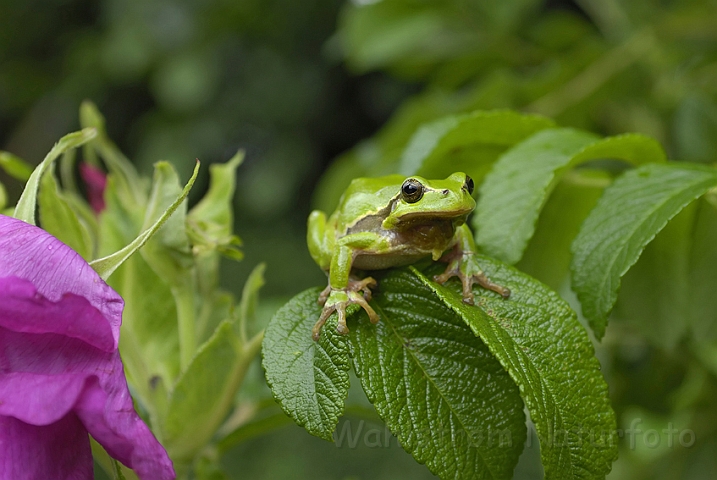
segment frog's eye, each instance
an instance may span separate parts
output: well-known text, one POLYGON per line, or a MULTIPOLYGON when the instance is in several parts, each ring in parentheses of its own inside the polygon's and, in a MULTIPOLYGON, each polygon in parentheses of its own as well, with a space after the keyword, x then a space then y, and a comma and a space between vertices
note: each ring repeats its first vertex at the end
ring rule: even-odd
POLYGON ((467 190, 469 194, 472 194, 474 190, 474 182, 470 176, 466 175, 465 183, 463 188, 467 190))
POLYGON ((404 201, 408 203, 414 203, 421 199, 423 195, 424 191, 424 187, 417 179, 410 178, 405 180, 401 188, 401 195, 404 201))

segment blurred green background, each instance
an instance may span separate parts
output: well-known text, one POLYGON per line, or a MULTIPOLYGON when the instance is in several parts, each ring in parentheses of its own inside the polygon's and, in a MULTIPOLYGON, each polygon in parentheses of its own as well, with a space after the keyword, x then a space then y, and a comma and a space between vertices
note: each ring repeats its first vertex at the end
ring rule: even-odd
MULTIPOLYGON (((239 173, 236 200, 236 231, 245 242, 245 261, 225 263, 224 284, 238 293, 249 271, 259 262, 267 262, 266 307, 325 280, 311 260, 305 246, 305 220, 313 205, 330 208, 350 177, 390 170, 417 126, 447 114, 478 109, 509 108, 552 116, 560 124, 607 134, 638 131, 659 139, 673 159, 710 163, 717 161, 717 1, 711 0, 353 0, 164 0, 0 0, 0 147, 37 164, 59 137, 78 128, 77 110, 82 99, 92 99, 106 116, 108 133, 145 174, 158 159, 172 161, 186 180, 197 157, 206 164, 228 160, 240 147, 248 153, 239 173)), ((617 325, 599 352, 623 429, 636 418, 658 430, 667 427, 687 401, 703 406, 701 413, 714 426, 717 409, 709 399, 717 384, 713 373, 697 369, 677 352, 667 352, 617 325)), ((380 423, 362 432, 358 448, 336 448, 291 426, 246 443, 225 458, 226 470, 236 478, 433 478, 391 441, 386 449, 380 423), (381 430, 381 448, 363 438, 374 427, 381 430)), ((711 478, 717 470, 715 431, 707 430, 689 448, 625 446, 611 478, 711 478)), ((537 478, 535 443, 516 471, 516 478, 537 478)), ((17 198, 22 186, 3 176, 11 197, 17 198)), ((208 181, 206 168, 191 198, 197 198, 208 181)), ((254 387, 261 388, 261 373, 257 368, 254 387)))

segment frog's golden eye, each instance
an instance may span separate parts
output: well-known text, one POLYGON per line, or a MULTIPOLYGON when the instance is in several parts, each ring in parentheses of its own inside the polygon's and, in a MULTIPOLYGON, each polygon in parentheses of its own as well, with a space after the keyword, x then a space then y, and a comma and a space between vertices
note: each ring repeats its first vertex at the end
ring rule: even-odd
POLYGON ((408 203, 414 203, 421 199, 423 195, 424 191, 424 187, 417 179, 410 178, 405 180, 401 188, 401 195, 404 201, 408 203))
POLYGON ((474 190, 474 182, 470 176, 466 175, 465 183, 463 188, 467 190, 469 194, 472 194, 474 190))

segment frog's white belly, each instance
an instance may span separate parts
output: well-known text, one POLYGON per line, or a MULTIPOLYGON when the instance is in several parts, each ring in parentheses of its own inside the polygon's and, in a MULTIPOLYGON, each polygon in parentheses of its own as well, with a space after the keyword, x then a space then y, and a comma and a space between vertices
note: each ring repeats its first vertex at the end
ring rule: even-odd
POLYGON ((404 252, 395 252, 380 254, 357 251, 352 264, 353 268, 361 270, 377 270, 384 269, 412 264, 421 259, 431 255, 431 252, 423 252, 411 254, 404 252))

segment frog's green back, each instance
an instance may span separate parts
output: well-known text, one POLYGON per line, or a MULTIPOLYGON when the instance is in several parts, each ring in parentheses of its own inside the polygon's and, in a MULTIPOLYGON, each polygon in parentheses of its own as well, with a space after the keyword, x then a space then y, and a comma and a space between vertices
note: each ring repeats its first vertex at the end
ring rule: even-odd
POLYGON ((338 230, 340 231, 364 215, 378 211, 387 206, 392 198, 398 194, 401 186, 406 177, 396 174, 377 178, 358 178, 353 180, 342 196, 336 212, 338 230))

